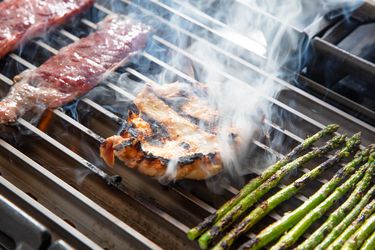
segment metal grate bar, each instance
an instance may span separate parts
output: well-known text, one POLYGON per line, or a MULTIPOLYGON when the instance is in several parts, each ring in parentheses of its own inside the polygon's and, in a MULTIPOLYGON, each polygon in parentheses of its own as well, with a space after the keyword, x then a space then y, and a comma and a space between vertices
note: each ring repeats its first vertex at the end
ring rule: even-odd
MULTIPOLYGON (((171 71, 177 75, 193 83, 196 83, 197 81, 191 77, 182 72, 167 64, 146 52, 142 52, 142 55, 151 61, 152 61, 171 71)), ((116 85, 109 83, 108 86, 113 89, 119 92, 119 91, 122 88, 118 88, 116 85)), ((78 39, 80 38, 73 36, 75 35, 69 34, 68 38, 74 41, 80 40, 78 39)), ((90 21, 87 20, 83 23, 86 24, 90 23, 90 27, 96 27, 96 24, 95 24, 90 21)), ((133 98, 127 95, 129 94, 125 91, 120 91, 125 97, 126 95, 129 99, 133 98)), ((106 13, 110 13, 114 13, 108 10, 106 13)), ((127 68, 127 72, 128 71, 133 69, 127 68)), ((97 3, 95 6, 99 6, 97 3)), ((295 134, 294 137, 298 137, 295 134)), ((300 138, 300 141, 302 141, 302 138, 300 138)), ((104 6, 100 9, 105 8, 104 6)), ((66 35, 65 31, 63 34, 66 35)), ((132 72, 135 73, 134 69, 132 72)), ((269 125, 273 126, 271 123, 269 125)), ((163 40, 163 41, 167 42, 164 40, 163 40)))
MULTIPOLYGON (((59 150, 63 152, 68 156, 72 158, 83 166, 90 169, 90 170, 104 179, 107 183, 112 185, 124 193, 137 201, 142 205, 146 207, 156 214, 157 214, 164 219, 174 226, 175 226, 185 233, 188 231, 188 227, 182 224, 182 223, 144 199, 139 199, 138 195, 129 190, 120 183, 112 183, 117 178, 114 176, 110 176, 100 169, 93 164, 87 161, 69 149, 28 122, 21 118, 17 122, 22 125, 26 128, 39 136, 49 143, 54 147, 59 150)), ((86 98, 85 97, 82 101, 94 107, 104 113, 112 119, 116 121, 122 121, 122 120, 110 112, 106 110, 92 101, 86 98)), ((76 127, 80 128, 84 128, 85 133, 89 135, 100 142, 104 140, 93 132, 81 125, 76 127)), ((13 56, 12 59, 16 60, 20 63, 27 67, 31 65, 30 63, 18 56, 13 56)), ((55 114, 60 115, 59 111, 55 111, 55 114)), ((74 35, 70 35, 71 38, 75 37, 74 35)), ((33 64, 31 68, 36 68, 33 64)), ((75 122, 73 123, 76 125, 79 123, 75 122)), ((71 118, 70 122, 74 121, 71 118)), ((44 48, 48 48, 45 45, 44 48)))
MULTIPOLYGON (((90 210, 86 213, 95 214, 96 219, 97 223, 102 220, 106 220, 110 223, 111 227, 117 228, 122 231, 125 232, 144 245, 151 249, 161 249, 161 248, 141 234, 136 231, 88 198, 56 176, 34 161, 12 146, 6 142, 0 139, 0 146, 7 150, 21 160, 28 166, 53 183, 62 190, 69 196, 76 201, 82 203, 90 210)), ((73 236, 77 238, 85 244, 89 244, 90 248, 98 249, 100 247, 97 246, 80 233, 65 222, 49 211, 44 213, 56 222, 56 224, 64 228, 65 231, 70 232, 73 236)), ((46 209, 37 209, 43 211, 46 209)), ((24 195, 18 195, 22 197, 24 195)))
MULTIPOLYGON (((295 135, 290 132, 284 130, 270 122, 266 120, 265 123, 270 126, 271 126, 279 131, 285 135, 297 141, 297 142, 301 142, 304 140, 296 135, 295 135)), ((266 145, 256 140, 253 140, 253 143, 257 146, 263 149, 279 158, 283 158, 283 155, 278 152, 277 152, 266 145)), ((127 71, 145 82, 148 82, 152 79, 150 79, 139 72, 133 69, 127 68, 126 71, 127 71)), ((302 171, 306 173, 307 172, 311 170, 305 168, 301 168, 302 171)), ((328 180, 319 178, 318 180, 323 183, 328 182, 326 181, 328 180)), ((131 99, 132 100, 136 97, 132 96, 131 99)), ((188 81, 190 80, 187 78, 183 78, 188 81)), ((170 69, 172 67, 167 64, 170 69)), ((182 73, 179 75, 181 76, 184 74, 182 73)), ((173 68, 175 72, 177 70, 173 68)), ((158 83, 153 82, 157 85, 158 83)), ((128 93, 128 95, 132 95, 130 94, 128 93)), ((124 92, 124 91, 125 90, 121 91, 124 92)), ((156 62, 158 61, 153 61, 156 62)), ((98 108, 101 109, 103 108, 98 108)), ((107 112, 109 111, 104 111, 107 112)), ((113 115, 108 115, 111 116, 113 115)))
MULTIPOLYGON (((309 122, 313 125, 320 129, 324 127, 324 125, 309 117, 300 112, 297 111, 287 105, 284 104, 277 100, 270 98, 269 100, 284 109, 291 113, 296 115, 301 118, 309 122)), ((288 85, 288 87, 293 88, 293 90, 298 92, 299 94, 308 95, 316 101, 318 101, 320 105, 325 107, 327 103, 323 102, 317 98, 308 94, 296 87, 291 85, 288 83, 283 81, 276 78, 276 80, 288 85)), ((192 55, 186 53, 182 50, 161 38, 156 36, 159 42, 163 42, 168 48, 173 49, 183 54, 192 60, 195 59, 192 55)), ((375 132, 375 128, 374 128, 368 124, 361 121, 357 119, 357 120, 364 128, 372 130, 375 132)), ((343 114, 346 119, 348 114, 332 106, 332 109, 334 109, 338 112, 343 114)), ((156 58, 153 58, 157 60, 152 60, 156 63, 160 62, 160 60, 156 58)), ((180 72, 178 76, 183 76, 184 73, 180 72)), ((250 86, 242 81, 239 81, 243 84, 250 86)), ((139 9, 145 9, 141 7, 137 6, 139 9)), ((150 56, 147 52, 144 55, 150 56)), ((161 19, 157 15, 155 18, 161 19)), ((146 10, 148 14, 153 15, 146 10)), ((162 20, 168 24, 165 20, 161 18, 162 20)), ((200 62, 201 65, 204 65, 204 63, 200 62)), ((229 74, 229 78, 232 78, 229 74)), ((130 4, 135 4, 133 3, 127 3, 130 4)), ((367 138, 366 135, 365 133, 365 138, 367 138)), ((127 0, 122 1, 127 2, 127 0)), ((238 80, 237 78, 233 80, 238 80)), ((220 73, 222 72, 217 72, 220 73)))
POLYGON ((370 62, 355 55, 351 54, 340 48, 323 40, 323 39, 317 37, 313 39, 313 47, 320 53, 325 56, 328 56, 334 60, 334 61, 339 62, 347 67, 352 72, 371 81, 371 80, 375 79, 375 64, 370 62))
MULTIPOLYGON (((102 113, 104 113, 113 120, 118 121, 116 122, 121 123, 125 122, 117 116, 103 108, 99 105, 89 99, 85 98, 82 101, 93 107, 102 113)), ((273 150, 259 141, 254 140, 253 143, 259 147, 262 148, 267 151, 274 155, 275 155, 279 158, 283 157, 283 155, 273 150)), ((166 69, 170 70, 172 69, 174 73, 178 73, 178 75, 184 78, 189 81, 192 79, 185 74, 172 67, 165 63, 162 63, 161 66, 166 67, 167 65, 166 69)), ((150 59, 156 63, 160 65, 160 64, 161 61, 154 57, 146 53, 143 53, 143 55, 146 55, 148 59, 150 59)), ((128 93, 124 90, 120 91, 121 94, 126 93, 127 93, 125 96, 130 99, 134 99, 134 95, 133 97, 130 93, 128 93)), ((18 61, 22 64, 27 61, 18 56, 12 58, 18 61)), ((113 90, 117 91, 122 88, 119 88, 115 85, 111 83, 106 84, 110 86, 113 90)), ((326 183, 328 181, 327 180, 319 178, 318 180, 322 183, 326 183)), ((308 169, 304 168, 300 169, 305 173, 309 171, 308 169)), ((28 67, 28 63, 26 63, 25 66, 28 67)), ((195 82, 197 81, 193 79, 194 83, 195 82)), ((75 35, 71 35, 72 38, 75 35)), ((44 48, 48 48, 45 45, 44 48)), ((53 51, 49 52, 53 53, 53 51)), ((132 71, 135 72, 135 70, 132 71)), ((137 74, 140 75, 140 73, 137 74)))
MULTIPOLYGON (((216 211, 216 209, 206 203, 197 197, 194 196, 179 187, 171 187, 171 189, 178 193, 182 195, 187 199, 196 204, 208 212, 212 213, 212 211, 216 211)), ((123 122, 127 122, 116 116, 116 115, 105 109, 91 100, 86 102, 89 105, 96 110, 102 113, 108 117, 108 118, 112 119, 116 122, 125 123, 123 122)), ((88 129, 77 122, 68 116, 62 113, 63 112, 58 112, 58 116, 66 120, 72 125, 80 129, 80 128, 84 128, 86 129, 82 131, 84 132, 90 129, 88 129)), ((275 212, 269 214, 269 216, 275 220, 278 220, 281 216, 275 212)), ((93 132, 88 133, 86 132, 86 134, 93 138, 97 140, 99 136, 97 135, 93 132)), ((295 196, 301 199, 301 201, 308 199, 302 195, 298 195, 300 196, 295 196)), ((232 188, 228 190, 235 190, 235 194, 239 191, 233 187, 232 188)), ((265 148, 269 148, 268 147, 264 145, 265 148)))
POLYGON ((335 92, 312 80, 302 75, 298 75, 298 81, 303 85, 307 85, 308 88, 318 93, 322 96, 329 98, 336 102, 340 103, 340 104, 345 106, 347 109, 351 110, 355 110, 355 112, 362 114, 367 117, 375 121, 375 111, 371 110, 370 109, 355 102, 350 99, 335 92))
MULTIPOLYGON (((356 123, 360 126, 365 128, 372 132, 375 132, 375 128, 372 126, 331 105, 325 102, 290 84, 289 83, 269 74, 253 65, 221 49, 209 42, 196 36, 193 34, 175 25, 170 23, 164 19, 160 17, 155 15, 150 11, 141 6, 137 5, 129 0, 121 0, 131 6, 135 6, 145 13, 145 14, 153 16, 156 19, 166 24, 196 40, 208 45, 216 50, 216 51, 225 55, 232 59, 236 60, 250 69, 255 71, 261 75, 268 78, 273 80, 277 83, 282 85, 288 89, 295 92, 303 97, 324 107, 335 113, 340 116, 344 117, 344 118, 356 123)), ((270 98, 270 101, 279 104, 271 99, 274 98, 270 98)))
MULTIPOLYGON (((189 221, 180 220, 175 218, 181 218, 174 213, 167 213, 168 207, 165 207, 165 200, 161 206, 157 201, 141 198, 136 194, 134 190, 128 188, 118 182, 113 182, 114 178, 107 173, 112 171, 106 168, 106 172, 93 165, 87 157, 74 152, 67 147, 67 143, 57 141, 58 136, 50 135, 54 132, 43 132, 28 122, 21 118, 19 121, 20 125, 32 132, 56 149, 60 151, 81 165, 94 171, 100 170, 97 174, 105 179, 122 193, 128 196, 147 209, 180 231, 186 233, 188 228, 189 221)), ((274 80, 302 98, 320 106, 325 105, 325 109, 341 117, 346 121, 350 121, 355 123, 363 128, 369 130, 365 133, 371 133, 375 131, 373 127, 354 118, 342 111, 334 108, 326 103, 310 95, 290 84, 272 76, 253 65, 247 61, 228 52, 222 50, 213 44, 150 12, 150 16, 157 19, 175 30, 179 30, 189 38, 201 41, 215 49, 217 53, 222 54, 236 62, 257 73, 263 76, 274 80)), ((61 110, 54 110, 53 114, 57 121, 61 121, 78 130, 79 135, 91 138, 99 143, 104 140, 94 128, 95 132, 66 114, 61 110)), ((173 186, 169 188, 173 197, 181 197, 185 200, 187 204, 198 208, 206 213, 212 213, 216 209, 197 196, 190 193, 184 188, 177 186, 173 186)), ((285 102, 269 97, 264 98, 290 113, 306 121, 317 128, 322 128, 326 122, 321 122, 289 106, 285 102)), ((190 82, 196 82, 196 80, 178 69, 146 52, 140 54, 150 62, 154 62, 159 66, 190 82)), ((81 102, 96 111, 100 114, 119 124, 126 122, 113 113, 94 101, 84 97, 81 102)), ((161 37, 154 35, 152 39, 172 51, 174 51, 207 68, 204 61, 182 50, 173 44, 161 37)), ((149 0, 153 3, 165 9, 169 12, 174 13, 202 28, 210 31, 213 30, 210 26, 193 19, 181 12, 177 11, 168 5, 156 0, 149 0)), ((264 122, 271 127, 294 141, 301 142, 303 139, 292 132, 279 126, 269 121, 264 122)), ((120 94, 131 101, 135 97, 130 93, 106 79, 104 83, 107 88, 120 94)), ((27 68, 32 68, 36 66, 16 54, 11 54, 10 58, 23 65, 27 68)), ((148 77, 133 69, 128 67, 127 72, 143 81, 158 84, 154 81, 150 81, 148 77)), ((254 141, 254 145, 274 155, 281 157, 281 154, 264 144, 258 141, 254 141)), ((54 54, 59 52, 48 44, 40 40, 33 42, 38 46, 54 54)), ((72 41, 76 41, 80 39, 63 28, 57 32, 72 41)), ((92 29, 96 29, 97 25, 88 19, 82 18, 81 23, 92 29)), ((224 77, 250 87, 247 83, 225 72, 224 77)), ((113 12, 99 4, 95 4, 95 8, 106 14, 112 14, 113 12)), ((226 191, 233 194, 238 193, 237 189, 229 185, 225 185, 226 191)), ((0 79, 8 85, 12 85, 12 81, 0 73, 0 79)), ((281 218, 279 212, 274 212, 269 215, 270 219, 277 220, 281 218)), ((149 11, 141 6, 127 0, 121 0, 124 2, 137 7, 139 9, 149 11)), ((137 237, 137 231, 134 236, 133 228, 121 228, 123 231, 130 230, 133 237, 137 237)), ((308 198, 298 194, 295 198, 300 201, 304 201, 308 198)), ((145 242, 152 249, 154 242, 145 242)), ((197 10, 197 13, 205 18, 204 13, 197 10)), ((44 167, 40 166, 40 172, 47 171, 44 167)), ((310 170, 305 168, 301 172, 306 172, 310 170)), ((326 182, 325 178, 324 180, 318 180, 322 183, 326 182)), ((53 178, 59 178, 52 174, 53 178)), ((278 185, 282 188, 285 185, 278 185)), ((177 2, 181 0, 173 0, 177 2)), ((119 223, 123 222, 119 219, 119 223)), ((117 221, 110 221, 114 223, 117 221)))
MULTIPOLYGON (((52 138, 35 127, 21 118, 18 122, 36 134, 41 137, 46 141, 50 143, 56 148, 60 149, 69 156, 73 158, 84 166, 90 165, 95 166, 90 163, 52 138)), ((186 234, 188 227, 184 225, 180 222, 174 218, 163 211, 160 210, 151 204, 145 202, 144 198, 141 200, 137 199, 137 195, 130 195, 132 199, 133 198, 143 205, 147 207, 155 213, 170 223, 178 228, 186 234)), ((55 109, 54 113, 68 122, 78 128, 86 134, 98 141, 101 142, 105 140, 87 128, 70 118, 70 119, 60 111, 56 110, 55 109)), ((93 107, 106 115, 110 118, 117 122, 122 122, 124 121, 112 113, 103 108, 99 105, 89 99, 85 98, 81 101, 93 107)), ((127 190, 120 184, 116 183, 115 187, 121 190, 127 194, 132 193, 127 190)), ((109 85, 117 90, 120 88, 108 82, 107 86, 109 85)), ((100 176, 108 177, 102 171, 99 171, 100 176)), ((21 58, 20 63, 25 61, 21 58)), ((47 49, 47 46, 43 46, 43 48, 47 49)), ((18 59, 18 56, 13 59, 18 59)), ((207 208, 208 204, 204 207, 207 208)))
MULTIPOLYGON (((49 142, 49 140, 53 140, 54 147, 61 149, 68 155, 72 155, 76 156, 78 160, 85 161, 85 160, 64 146, 53 139, 22 119, 20 119, 19 122, 30 130, 37 134, 49 142)), ((66 121, 70 124, 74 126, 87 135, 91 137, 101 143, 104 139, 102 138, 94 132, 74 120, 66 115, 62 112, 58 110, 54 110, 54 112, 57 116, 66 121)), ((198 198, 190 194, 179 188, 171 188, 176 192, 181 194, 189 200, 198 205, 209 213, 216 210, 198 198)), ((105 115, 116 122, 121 123, 126 122, 111 112, 105 109, 90 99, 84 98, 82 101, 105 115)), ((107 83, 107 87, 109 84, 115 91, 122 90, 121 93, 125 93, 128 98, 134 99, 134 96, 122 89, 111 83, 107 83)), ((281 218, 281 216, 275 212, 268 214, 272 219, 277 220, 281 218)), ((262 147, 270 152, 270 148, 259 142, 256 142, 257 146, 262 145, 262 147)), ((180 230, 187 233, 188 227, 180 225, 180 230)), ((298 198, 304 200, 307 198, 299 194, 298 198)), ((48 46, 41 46, 47 50, 48 46)), ((239 191, 234 188, 230 189, 231 190, 236 190, 235 192, 239 191)), ((129 70, 134 73, 136 70, 129 70)), ((176 222, 171 224, 176 225, 176 222)), ((22 63, 23 59, 19 61, 22 63)), ((138 75, 142 75, 139 72, 138 75)), ((272 151, 274 154, 276 152, 272 151)))
MULTIPOLYGON (((31 206, 32 206, 38 211, 44 215, 50 220, 54 222, 55 226, 59 226, 61 230, 64 230, 70 236, 72 241, 77 240, 83 245, 79 246, 83 249, 101 249, 100 247, 78 231, 73 227, 66 222, 61 219, 53 213, 38 203, 33 200, 30 196, 23 192, 7 180, 4 177, 0 176, 0 190, 4 189, 12 193, 18 197, 31 206)), ((3 142, 0 142, 2 145, 3 147, 3 142)))
MULTIPOLYGON (((181 49, 160 37, 154 34, 153 38, 160 43, 169 48, 176 51, 181 54, 182 54, 191 60, 199 64, 203 67, 209 68, 219 74, 230 80, 234 81, 248 88, 252 88, 251 86, 239 79, 231 75, 213 68, 196 58, 192 55, 185 51, 181 49)), ((321 123, 306 115, 294 109, 278 100, 272 98, 268 96, 264 96, 264 98, 271 102, 295 115, 296 115, 310 123, 321 129, 325 126, 321 123)), ((371 133, 375 132, 375 128, 368 124, 355 118, 352 118, 357 120, 357 123, 361 125, 364 129, 368 129, 371 133)), ((346 118, 347 114, 341 111, 346 118)), ((339 110, 338 108, 333 107, 331 108, 339 110)))
MULTIPOLYGON (((71 158, 76 161, 81 165, 89 169, 96 174, 105 180, 108 184, 112 185, 124 193, 137 201, 142 205, 146 207, 150 210, 181 230, 186 233, 189 228, 168 214, 158 208, 151 203, 144 199, 140 200, 137 194, 135 194, 120 183, 116 182, 117 177, 109 175, 100 169, 90 162, 86 160, 60 143, 31 124, 22 118, 18 119, 18 123, 34 133, 43 139, 50 144, 55 148, 61 151, 71 158)), ((109 116, 117 121, 122 120, 110 112, 106 110, 92 101, 86 98, 82 100, 90 105, 94 106, 104 112, 109 116)), ((84 129, 85 133, 98 140, 99 136, 98 136, 93 132, 86 128, 84 129)), ((82 125, 76 127, 80 128, 85 127, 82 125)), ((54 111, 59 115, 60 115, 59 111, 54 111)), ((74 124, 78 124, 76 121, 74 124)), ((71 122, 72 120, 68 120, 71 122)))

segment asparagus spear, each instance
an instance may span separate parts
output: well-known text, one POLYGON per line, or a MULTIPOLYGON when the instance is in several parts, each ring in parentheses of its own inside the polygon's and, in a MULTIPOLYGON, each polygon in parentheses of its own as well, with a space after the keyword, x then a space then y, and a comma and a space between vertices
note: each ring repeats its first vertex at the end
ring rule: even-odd
POLYGON ((346 229, 327 249, 332 250, 336 249, 340 249, 343 245, 351 236, 371 215, 375 210, 375 199, 373 199, 361 212, 354 222, 352 222, 346 229))
POLYGON ((289 153, 273 165, 269 166, 261 175, 256 178, 252 179, 249 183, 242 188, 239 193, 227 202, 213 214, 208 217, 201 223, 188 231, 187 235, 190 240, 196 239, 198 237, 211 227, 211 226, 221 218, 241 200, 250 193, 258 187, 269 178, 277 171, 282 167, 291 161, 296 155, 302 151, 311 147, 313 143, 314 143, 323 137, 327 135, 333 134, 340 127, 335 124, 331 124, 314 135, 305 139, 302 143, 297 146, 289 153))
POLYGON ((374 250, 375 248, 375 231, 374 231, 371 236, 367 239, 363 245, 362 244, 361 250, 374 250))
POLYGON ((350 213, 331 231, 323 241, 322 243, 318 245, 315 249, 318 250, 323 250, 327 249, 330 244, 348 227, 350 223, 352 223, 361 211, 375 195, 375 186, 373 186, 366 194, 362 199, 350 213))
MULTIPOLYGON (((296 248, 296 250, 307 250, 314 249, 319 243, 323 241, 325 236, 329 234, 334 228, 336 226, 344 219, 348 212, 352 210, 356 206, 359 201, 360 203, 363 194, 367 186, 356 187, 357 188, 347 200, 336 210, 329 217, 322 226, 315 231, 312 235, 296 248)), ((367 194, 362 198, 365 200, 366 204, 375 191, 375 186, 373 186, 367 194)), ((326 248, 329 244, 325 246, 326 248)))
POLYGON ((266 200, 259 205, 235 227, 226 235, 223 238, 213 249, 228 249, 239 236, 246 232, 260 220, 277 206, 284 201, 289 199, 294 195, 310 181, 318 177, 321 173, 341 160, 341 159, 350 155, 350 153, 356 149, 360 142, 360 134, 358 133, 348 140, 345 147, 342 149, 337 151, 334 156, 329 159, 301 177, 266 200))
POLYGON ((357 154, 354 160, 347 164, 341 169, 337 172, 331 180, 325 184, 313 195, 305 202, 299 207, 293 211, 287 214, 279 220, 274 223, 263 230, 253 239, 245 243, 242 247, 244 249, 258 249, 266 245, 273 240, 277 239, 282 234, 287 230, 292 227, 300 220, 304 217, 304 215, 315 207, 323 201, 337 186, 345 177, 351 174, 355 171, 357 165, 364 161, 367 161, 370 152, 374 149, 370 147, 365 150, 357 154))
POLYGON ((375 213, 373 213, 364 223, 350 238, 348 241, 346 241, 342 248, 342 250, 355 250, 362 246, 362 245, 367 238, 375 231, 375 213))
POLYGON ((339 187, 325 200, 318 206, 311 211, 300 221, 286 234, 279 240, 279 242, 272 247, 271 250, 281 249, 285 249, 290 247, 295 244, 305 231, 318 219, 323 216, 328 209, 335 204, 335 202, 345 195, 349 190, 353 188, 363 175, 365 171, 366 172, 362 180, 358 184, 356 190, 353 192, 364 192, 372 180, 373 175, 375 170, 375 162, 371 161, 364 165, 353 175, 344 183, 339 187))
POLYGON ((240 216, 250 207, 256 203, 259 199, 271 189, 276 186, 285 175, 313 158, 318 157, 323 155, 329 151, 336 148, 345 140, 345 136, 341 135, 342 136, 337 135, 329 141, 323 146, 313 150, 309 152, 304 155, 299 157, 295 160, 287 164, 280 169, 271 177, 262 184, 256 189, 244 198, 236 205, 222 218, 217 222, 216 222, 212 228, 204 233, 199 239, 199 244, 202 249, 206 249, 212 241, 214 239, 222 232, 232 224, 240 216))

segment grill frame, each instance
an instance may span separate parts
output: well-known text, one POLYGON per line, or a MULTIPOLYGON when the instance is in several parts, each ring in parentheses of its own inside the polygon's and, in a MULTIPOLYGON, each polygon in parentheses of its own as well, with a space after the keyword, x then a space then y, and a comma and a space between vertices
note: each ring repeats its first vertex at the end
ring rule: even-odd
MULTIPOLYGON (((18 205, 53 228, 57 237, 68 239, 82 248, 96 248, 93 242, 78 232, 82 232, 102 247, 120 249, 120 245, 113 245, 112 242, 131 242, 135 248, 196 248, 195 243, 187 241, 185 234, 189 227, 213 211, 226 199, 238 192, 238 188, 231 185, 224 185, 224 195, 209 194, 210 204, 182 184, 172 185, 166 188, 149 179, 133 173, 130 178, 135 177, 142 185, 152 181, 147 190, 157 189, 151 194, 141 194, 131 185, 114 181, 118 172, 129 174, 130 170, 124 171, 117 169, 101 168, 96 166, 82 156, 82 152, 74 153, 68 146, 61 142, 62 138, 56 138, 56 132, 49 130, 44 132, 22 118, 19 121, 20 128, 41 139, 44 144, 48 144, 55 151, 65 154, 63 158, 70 158, 69 162, 74 162, 82 169, 89 169, 96 175, 85 178, 83 183, 89 182, 89 184, 78 183, 72 175, 61 173, 58 166, 43 166, 21 152, 2 139, 0 140, 3 162, 0 166, 0 193, 15 200, 18 205), (61 190, 61 195, 56 194, 55 200, 49 200, 50 195, 41 193, 41 189, 46 180, 51 190, 61 190), (56 208, 56 203, 65 208, 70 204, 74 204, 78 207, 68 209, 69 214, 56 208), (128 212, 134 210, 130 215, 111 207, 114 203, 128 212), (99 220, 105 231, 91 227, 99 220), (77 212, 82 210, 89 216, 83 221, 77 212), (33 173, 33 181, 19 178, 33 173), (37 203, 22 192, 28 192, 37 198, 37 203), (69 216, 69 223, 61 221, 58 217, 69 216), (167 206, 169 200, 176 203, 171 208, 167 206), (76 224, 77 231, 68 223, 76 224), (142 220, 143 216, 151 221, 142 220), (177 212, 170 211, 177 207, 177 212), (18 164, 8 164, 16 161, 18 164), (87 208, 82 208, 83 202, 87 208), (106 186, 102 179, 110 186, 106 186), (155 230, 151 233, 146 231, 155 230)), ((270 102, 296 117, 299 126, 308 122, 306 129, 297 134, 291 124, 278 125, 271 121, 264 121, 277 133, 283 134, 289 141, 291 147, 297 143, 303 141, 302 137, 315 132, 331 122, 337 122, 345 125, 340 132, 353 133, 361 129, 365 138, 364 146, 373 141, 375 128, 287 82, 274 77, 272 78, 293 94, 302 99, 306 106, 297 110, 288 105, 287 96, 279 96, 281 100, 267 97, 270 102), (303 111, 310 109, 312 103, 322 109, 325 116, 309 116, 303 111)), ((101 142, 102 136, 68 116, 61 108, 50 112, 53 119, 65 125, 87 141, 93 142, 97 144, 101 142)), ((80 102, 101 117, 105 117, 114 127, 124 123, 122 119, 93 100, 84 97, 80 102)), ((193 78, 147 52, 142 52, 141 56, 176 74, 187 81, 195 81, 193 78)), ((254 140, 253 144, 260 150, 275 157, 282 157, 282 153, 268 146, 265 142, 254 140)), ((111 82, 106 82, 105 87, 131 101, 132 95, 111 82)), ((11 53, 6 60, 12 60, 27 68, 34 68, 34 65, 15 53, 11 53)), ((31 42, 52 54, 56 54, 59 51, 39 38, 31 42)), ((258 68, 242 59, 231 55, 236 60, 247 68, 271 78, 267 72, 263 72, 258 68)), ((153 39, 180 53, 184 52, 158 35, 153 35, 153 39)), ((126 68, 128 73, 144 81, 153 81, 146 76, 132 68, 126 68)), ((55 32, 73 41, 80 39, 63 28, 55 32)), ((13 82, 6 76, 0 73, 0 80, 6 90, 13 82)), ((79 22, 95 30, 96 24, 82 17, 79 22)), ((98 3, 93 7, 106 14, 111 14, 111 10, 98 3)), ((300 194, 290 203, 297 204, 306 200, 306 195, 300 194)), ((280 212, 273 212, 268 216, 267 220, 276 220, 281 218, 280 212)), ((127 0, 122 0, 125 4, 138 6, 140 10, 145 8, 127 0)), ((199 188, 205 190, 200 196, 204 196, 208 190, 199 183, 199 188)), ((228 78, 244 84, 241 80, 235 79, 230 74, 228 78)), ((146 12, 160 21, 160 16, 146 12)), ((305 166, 298 174, 309 171, 305 166)), ((327 179, 321 178, 318 183, 325 183, 327 179)), ((191 60, 200 61, 185 53, 191 60)), ((159 1, 149 1, 155 4, 161 5, 159 1)), ((226 51, 219 51, 225 55, 226 51)))

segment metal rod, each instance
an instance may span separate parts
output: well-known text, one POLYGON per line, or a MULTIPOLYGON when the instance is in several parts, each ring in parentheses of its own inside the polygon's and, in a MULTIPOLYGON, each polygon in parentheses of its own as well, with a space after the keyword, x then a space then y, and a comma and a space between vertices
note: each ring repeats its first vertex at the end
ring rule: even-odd
MULTIPOLYGON (((164 19, 160 17, 155 15, 150 11, 139 5, 128 0, 121 0, 129 5, 135 6, 148 15, 152 16, 156 19, 181 32, 196 40, 208 45, 216 51, 223 54, 247 67, 252 70, 269 79, 271 79, 277 83, 282 85, 291 90, 310 100, 311 101, 316 103, 323 107, 328 109, 339 115, 344 117, 361 126, 371 131, 371 132, 375 132, 375 127, 372 126, 345 112, 331 105, 308 93, 295 86, 292 85, 287 82, 280 79, 251 64, 240 58, 230 53, 225 51, 206 40, 199 37, 195 35, 190 32, 183 29, 176 25, 172 24, 164 19)), ((268 99, 278 105, 278 102, 272 100, 273 98, 268 99)), ((319 128, 321 129, 325 126, 321 123, 319 128)), ((192 55, 190 55, 191 60, 192 55)))

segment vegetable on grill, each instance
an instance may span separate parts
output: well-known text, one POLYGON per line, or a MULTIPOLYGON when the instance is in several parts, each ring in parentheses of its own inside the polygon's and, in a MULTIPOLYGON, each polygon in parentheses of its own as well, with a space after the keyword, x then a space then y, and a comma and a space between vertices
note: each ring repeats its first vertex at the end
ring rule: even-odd
POLYGON ((190 240, 195 239, 201 235, 226 214, 241 200, 248 195, 257 188, 274 174, 282 167, 288 163, 299 153, 304 150, 309 148, 314 143, 323 137, 334 133, 339 127, 338 125, 332 124, 323 129, 314 135, 305 139, 302 143, 297 146, 289 153, 273 165, 269 167, 259 176, 253 179, 241 189, 239 193, 234 197, 228 201, 220 208, 214 213, 208 217, 201 223, 188 231, 187 235, 190 240))
POLYGON ((366 240, 360 249, 363 250, 373 250, 375 245, 375 230, 370 237, 366 240))
POLYGON ((286 234, 279 240, 279 242, 272 247, 271 250, 281 249, 285 249, 290 247, 295 244, 305 231, 318 219, 324 215, 327 210, 331 207, 342 197, 351 189, 353 188, 363 175, 364 175, 363 179, 359 182, 355 191, 354 192, 360 194, 365 191, 368 186, 371 182, 375 169, 375 161, 370 161, 364 165, 344 183, 339 187, 325 200, 318 206, 311 211, 300 221, 286 234))
POLYGON ((342 250, 346 250, 359 249, 367 238, 375 231, 375 213, 373 213, 355 233, 349 238, 344 245, 343 244, 342 250))
MULTIPOLYGON (((360 185, 356 189, 346 201, 339 208, 334 211, 319 229, 316 230, 312 235, 296 248, 296 250, 305 250, 314 249, 317 245, 319 249, 323 249, 327 247, 332 241, 325 243, 323 247, 318 246, 321 241, 323 241, 325 237, 328 241, 328 236, 332 230, 344 220, 346 219, 347 212, 353 211, 359 207, 358 211, 366 205, 370 199, 370 198, 374 196, 375 186, 373 186, 363 197, 363 195, 366 190, 367 185, 360 185)), ((371 184, 371 178, 370 181, 371 184)))
POLYGON ((199 244, 202 249, 206 249, 215 238, 219 235, 227 228, 235 222, 246 210, 252 206, 262 197, 270 190, 278 184, 288 173, 314 158, 321 156, 334 149, 338 147, 345 140, 345 136, 339 135, 333 138, 329 141, 323 146, 315 149, 311 151, 291 162, 287 164, 281 168, 272 176, 251 193, 245 197, 235 206, 209 230, 202 235, 199 239, 199 244))
POLYGON ((327 248, 325 248, 329 250, 340 249, 345 243, 364 223, 374 212, 375 210, 375 199, 373 199, 361 212, 357 218, 352 222, 340 236, 327 248))
POLYGON ((336 189, 337 185, 348 176, 352 174, 356 169, 357 165, 361 164, 363 161, 367 161, 370 153, 374 149, 370 147, 365 150, 356 154, 355 158, 338 171, 330 181, 325 184, 313 195, 305 202, 301 206, 287 214, 279 220, 269 226, 260 232, 255 238, 250 240, 243 245, 241 249, 259 249, 263 247, 272 241, 278 239, 281 235, 300 221, 306 214, 317 206, 332 193, 332 191, 336 189))
POLYGON ((366 194, 362 199, 348 215, 335 227, 332 230, 320 244, 314 249, 319 250, 323 250, 327 249, 330 244, 341 235, 341 234, 356 218, 361 212, 361 211, 369 202, 375 195, 375 186, 373 186, 366 194))
POLYGON ((326 161, 321 164, 292 183, 275 194, 259 205, 253 210, 237 225, 227 234, 223 237, 219 243, 213 249, 226 249, 230 247, 237 238, 241 235, 246 232, 265 216, 273 210, 276 206, 292 197, 294 195, 310 181, 316 178, 327 169, 333 166, 343 158, 349 156, 352 151, 356 150, 360 142, 360 134, 358 133, 348 140, 345 147, 343 149, 339 150, 331 157, 326 161))

